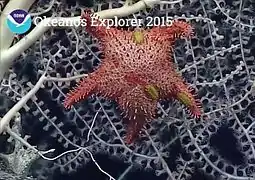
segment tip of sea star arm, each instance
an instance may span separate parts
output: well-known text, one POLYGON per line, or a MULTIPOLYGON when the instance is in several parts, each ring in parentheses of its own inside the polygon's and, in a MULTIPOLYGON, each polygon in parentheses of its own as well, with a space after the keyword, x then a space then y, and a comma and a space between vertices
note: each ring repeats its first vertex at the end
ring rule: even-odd
POLYGON ((80 81, 79 85, 68 93, 65 99, 63 104, 66 109, 70 109, 72 105, 73 105, 79 101, 86 98, 92 94, 94 89, 95 89, 95 84, 90 81, 89 79, 85 78, 81 81, 80 81))
POLYGON ((135 134, 139 134, 137 133, 130 132, 130 130, 128 130, 128 133, 125 137, 124 142, 129 145, 133 143, 137 135, 133 135, 135 134))
POLYGON ((104 23, 101 24, 100 19, 97 15, 93 13, 91 9, 87 8, 85 8, 81 16, 81 22, 82 24, 86 24, 86 31, 90 33, 95 37, 100 39, 106 35, 107 28, 106 28, 104 23))
POLYGON ((202 115, 202 108, 200 100, 196 97, 195 93, 193 94, 190 92, 183 89, 183 90, 177 93, 177 98, 181 103, 185 105, 186 109, 190 116, 191 116, 196 119, 199 119, 202 115))
POLYGON ((189 114, 189 115, 196 119, 200 119, 200 118, 202 115, 202 108, 200 104, 202 104, 197 100, 196 99, 195 105, 191 106, 189 106, 188 105, 187 110, 189 114))
POLYGON ((171 97, 171 96, 173 97, 184 105, 186 110, 192 118, 199 119, 202 115, 203 114, 202 105, 200 100, 197 96, 195 89, 185 83, 183 80, 179 79, 175 84, 174 87, 171 84, 170 87, 174 88, 174 90, 169 96, 171 97))
POLYGON ((73 105, 80 99, 80 95, 78 91, 76 92, 77 91, 72 91, 68 93, 65 99, 63 104, 66 109, 70 109, 72 105, 73 105), (77 93, 79 94, 76 94, 77 93))
POLYGON ((146 130, 146 128, 145 126, 150 123, 154 118, 155 120, 155 113, 154 112, 147 114, 145 112, 141 112, 137 114, 136 113, 134 117, 129 117, 129 121, 128 125, 127 134, 124 139, 125 143, 127 144, 131 144, 135 142, 137 138, 140 138, 140 134, 141 136, 143 130, 146 130))
POLYGON ((174 35, 174 38, 187 38, 189 39, 193 37, 194 35, 194 29, 191 24, 190 24, 187 22, 180 20, 174 20, 171 25, 171 26, 168 27, 167 30, 169 34, 174 35))
POLYGON ((135 142, 135 141, 139 136, 144 128, 144 126, 148 121, 145 116, 141 115, 142 116, 137 115, 137 119, 133 119, 133 118, 128 121, 130 121, 128 125, 127 134, 128 135, 126 135, 124 140, 126 144, 131 144, 135 142))
POLYGON ((70 91, 67 95, 63 103, 63 104, 66 109, 70 109, 73 104, 75 104, 75 103, 77 99, 77 97, 75 97, 76 95, 74 91, 70 91))

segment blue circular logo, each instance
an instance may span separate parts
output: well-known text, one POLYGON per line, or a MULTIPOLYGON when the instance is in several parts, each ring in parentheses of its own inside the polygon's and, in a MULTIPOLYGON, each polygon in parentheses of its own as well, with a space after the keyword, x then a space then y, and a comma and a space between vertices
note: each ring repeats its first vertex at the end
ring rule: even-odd
POLYGON ((7 16, 7 25, 9 28, 11 32, 18 34, 22 34, 26 32, 30 29, 32 22, 30 14, 29 14, 25 11, 21 9, 17 9, 13 11, 7 16))

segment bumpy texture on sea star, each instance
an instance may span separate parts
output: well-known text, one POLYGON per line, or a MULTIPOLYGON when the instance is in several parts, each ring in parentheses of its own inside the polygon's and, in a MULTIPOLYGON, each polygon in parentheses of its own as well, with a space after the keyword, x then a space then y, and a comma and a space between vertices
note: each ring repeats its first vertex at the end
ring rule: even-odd
POLYGON ((100 41, 101 49, 104 53, 104 57, 99 67, 80 82, 78 86, 67 95, 64 104, 65 108, 70 108, 73 104, 94 94, 102 96, 116 101, 128 120, 128 127, 126 139, 126 143, 132 143, 139 134, 146 123, 154 119, 156 114, 157 104, 160 100, 169 100, 174 99, 178 100, 185 105, 189 113, 195 118, 199 118, 201 115, 200 103, 195 97, 191 89, 184 81, 180 74, 175 71, 171 56, 173 52, 172 48, 176 40, 180 38, 191 38, 193 35, 193 28, 187 22, 174 20, 171 26, 165 26, 155 27, 151 29, 120 30, 113 27, 107 28, 101 25, 97 20, 98 26, 90 19, 93 17, 91 11, 86 10, 81 18, 87 22, 86 31, 90 33, 100 41))

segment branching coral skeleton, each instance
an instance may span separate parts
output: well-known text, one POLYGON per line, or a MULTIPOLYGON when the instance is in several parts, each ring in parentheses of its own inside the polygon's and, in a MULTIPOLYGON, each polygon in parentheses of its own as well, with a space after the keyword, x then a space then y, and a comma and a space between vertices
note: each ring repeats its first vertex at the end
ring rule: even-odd
MULTIPOLYGON (((14 60, 23 52, 28 48, 46 32, 50 27, 44 25, 45 23, 56 20, 53 18, 49 18, 45 19, 37 26, 26 36, 17 43, 11 47, 10 46, 14 38, 14 34, 9 31, 4 23, 8 14, 12 11, 16 9, 20 9, 29 10, 30 6, 34 3, 34 0, 30 1, 31 0, 22 1, 10 0, 3 11, 0 18, 1 25, 0 52, 0 80, 1 82, 5 74, 8 70, 14 60)), ((25 96, 20 99, 18 103, 14 105, 0 121, 0 133, 5 132, 9 133, 13 138, 19 141, 24 145, 38 153, 41 157, 47 160, 54 160, 68 153, 73 152, 80 151, 79 153, 84 150, 89 154, 92 160, 96 165, 100 171, 107 175, 110 179, 114 179, 113 177, 103 170, 101 168, 97 163, 94 158, 91 152, 84 148, 79 148, 74 150, 68 151, 54 158, 48 158, 43 155, 53 151, 53 149, 45 152, 41 152, 36 149, 10 129, 9 126, 10 121, 27 102, 30 98, 34 96, 37 91, 42 87, 44 82, 48 80, 51 81, 57 80, 58 81, 72 80, 74 78, 59 79, 52 77, 48 79, 46 75, 47 70, 46 70, 36 84, 25 96)), ((120 17, 126 16, 132 14, 141 10, 147 7, 152 7, 156 4, 164 3, 171 4, 180 1, 171 2, 156 0, 143 0, 133 4, 128 0, 124 6, 120 8, 106 10, 96 13, 102 18, 110 18, 115 16, 120 17)), ((60 19, 67 22, 74 21, 80 21, 80 16, 77 17, 63 18, 60 19)), ((31 15, 37 15, 41 13, 36 13, 31 15)), ((94 126, 92 124, 91 128, 94 126)), ((88 136, 89 139, 89 133, 88 136)))
MULTIPOLYGON (((1 15, 0 20, 1 25, 0 34, 0 82, 3 78, 5 73, 8 72, 9 68, 14 60, 24 51, 32 45, 47 31, 52 27, 43 26, 45 23, 57 20, 58 19, 65 22, 71 22, 69 21, 77 22, 80 20, 80 16, 76 17, 60 18, 48 18, 44 20, 25 37, 11 47, 14 36, 3 23, 5 23, 6 15, 13 10, 18 8, 22 9, 29 10, 35 0, 26 0, 20 1, 14 0, 10 0, 1 15)), ((42 88, 43 84, 48 81, 59 82, 63 82, 70 81, 84 77, 86 75, 79 75, 71 77, 63 78, 51 77, 46 75, 47 68, 45 72, 31 90, 16 103, 0 120, 0 134, 5 132, 11 135, 11 137, 21 142, 25 146, 37 153, 41 157, 47 160, 55 160, 68 153, 75 152, 79 154, 84 151, 88 153, 92 160, 101 171, 111 179, 115 179, 106 172, 98 165, 90 151, 85 147, 75 146, 76 149, 65 152, 53 158, 49 158, 44 155, 54 151, 54 148, 43 152, 38 150, 21 137, 8 126, 12 118, 18 119, 18 113, 28 100, 32 98, 39 89, 42 88)), ((169 2, 157 0, 141 0, 134 4, 129 0, 127 0, 125 5, 120 8, 106 10, 96 13, 100 18, 123 17, 137 12, 147 7, 153 7, 155 4, 166 3, 172 4, 180 1, 169 2)), ((240 47, 240 43, 236 45, 233 45, 229 48, 224 48, 220 51, 214 53, 201 60, 196 62, 190 66, 186 66, 181 72, 186 71, 197 65, 204 63, 207 59, 213 58, 224 52, 231 51, 240 47)), ((203 158, 219 172, 225 175, 225 176, 240 179, 244 179, 246 178, 236 177, 224 172, 213 165, 200 148, 197 142, 197 138, 188 129, 188 133, 197 149, 201 150, 203 158)), ((239 73, 239 72, 245 65, 241 63, 236 69, 236 70, 224 78, 219 81, 207 82, 199 82, 197 83, 204 86, 206 85, 213 86, 211 85, 223 83, 234 75, 239 73)), ((196 17, 191 17, 186 19, 189 20, 194 19, 199 21, 202 20, 212 24, 216 23, 210 19, 200 16, 196 17)), ((242 99, 226 107, 228 109, 238 104, 254 91, 250 90, 242 99)), ((254 28, 254 26, 248 25, 241 23, 237 20, 232 18, 232 20, 241 26, 250 28, 254 28)), ((87 137, 88 140, 96 118, 96 114, 87 137)), ((206 114, 207 115, 223 110, 225 108, 221 108, 212 111, 206 114)), ((245 129, 246 135, 250 129, 254 124, 253 122, 249 127, 245 129)), ((172 172, 167 168, 168 175, 173 179, 172 172)), ((218 8, 222 11, 219 3, 215 1, 218 8)), ((31 14, 37 16, 41 12, 36 13, 31 14)), ((180 174, 178 179, 182 178, 180 174)), ((224 11, 224 15, 228 16, 224 11)), ((166 116, 168 114, 163 111, 166 116)), ((45 12, 51 8, 49 7, 45 12)), ((255 88, 255 82, 254 84, 254 90, 255 88)), ((156 147, 155 150, 157 152, 156 147)))

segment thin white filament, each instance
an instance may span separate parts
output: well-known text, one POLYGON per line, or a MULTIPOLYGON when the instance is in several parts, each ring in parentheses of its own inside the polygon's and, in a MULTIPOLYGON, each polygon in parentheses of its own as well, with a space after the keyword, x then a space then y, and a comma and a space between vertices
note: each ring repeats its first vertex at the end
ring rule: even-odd
POLYGON ((178 0, 174 1, 160 1, 159 4, 174 4, 182 2, 182 0, 178 0))

